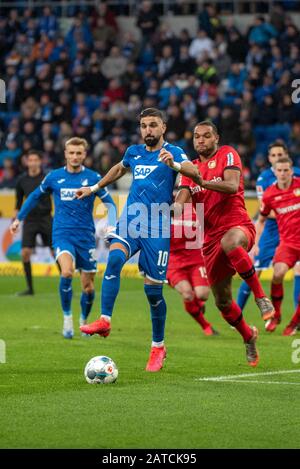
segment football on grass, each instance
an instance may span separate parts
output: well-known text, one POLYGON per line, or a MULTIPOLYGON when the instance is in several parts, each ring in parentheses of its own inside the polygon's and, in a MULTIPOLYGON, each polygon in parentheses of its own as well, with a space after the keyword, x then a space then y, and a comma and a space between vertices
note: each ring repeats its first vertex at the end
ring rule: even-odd
POLYGON ((97 356, 92 358, 91 358, 85 367, 84 374, 86 381, 90 384, 108 384, 113 383, 117 380, 118 374, 118 369, 116 365, 113 360, 109 357, 105 356, 97 356))

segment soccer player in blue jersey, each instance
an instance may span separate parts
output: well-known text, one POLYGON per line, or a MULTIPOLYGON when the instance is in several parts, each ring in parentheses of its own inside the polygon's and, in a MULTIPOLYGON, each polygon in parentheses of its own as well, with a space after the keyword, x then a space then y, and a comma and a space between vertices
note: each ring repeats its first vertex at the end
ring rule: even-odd
MULTIPOLYGON (((259 277, 261 272, 271 266, 275 251, 279 243, 279 237, 277 223, 274 215, 271 214, 266 220, 264 230, 260 238, 258 247, 254 246, 254 254, 259 253, 254 257, 255 263, 255 267, 259 277)), ((285 144, 280 141, 275 141, 269 145, 268 152, 268 159, 271 165, 269 169, 264 170, 257 179, 256 188, 258 200, 261 201, 265 190, 277 180, 274 172, 276 163, 280 158, 288 156, 288 150, 285 144)), ((242 310, 245 306, 251 292, 246 282, 242 282, 238 294, 237 302, 242 310)), ((294 298, 295 306, 297 306, 300 292, 300 268, 298 264, 294 270, 295 274, 294 293, 294 298)), ((276 316, 272 319, 265 322, 265 327, 268 332, 273 332, 278 324, 276 316)), ((300 168, 294 168, 294 174, 300 177, 300 168)), ((273 300, 277 299, 275 294, 275 297, 271 290, 271 296, 273 300)))
POLYGON ((11 232, 14 233, 18 230, 20 223, 37 204, 43 194, 48 193, 53 194, 55 207, 55 211, 53 223, 53 246, 56 258, 61 268, 61 273, 59 289, 62 309, 64 315, 63 334, 65 338, 71 339, 74 334, 71 305, 72 297, 72 279, 75 268, 80 270, 81 274, 82 293, 80 302, 81 306, 80 325, 86 324, 88 316, 91 310, 94 298, 94 279, 97 268, 97 263, 95 255, 95 228, 93 218, 93 209, 95 196, 99 197, 109 210, 109 223, 112 224, 116 214, 116 206, 108 191, 102 188, 94 192, 92 197, 82 202, 75 198, 76 190, 83 186, 96 185, 101 179, 101 175, 83 166, 83 162, 86 157, 88 144, 85 139, 74 137, 66 141, 65 149, 66 166, 49 173, 35 190, 29 195, 18 214, 17 219, 11 224, 11 232))
POLYGON ((198 171, 187 158, 182 149, 163 140, 166 129, 166 123, 162 112, 154 108, 149 108, 142 111, 140 118, 140 131, 144 144, 130 146, 125 153, 123 160, 112 168, 103 178, 100 182, 91 187, 82 188, 76 193, 79 199, 86 197, 119 179, 128 171, 132 172, 133 180, 125 207, 121 215, 115 233, 110 234, 110 250, 107 265, 102 284, 101 309, 101 317, 94 322, 80 328, 84 332, 90 334, 98 334, 105 337, 109 335, 111 328, 111 318, 115 301, 120 287, 120 275, 123 267, 128 258, 139 252, 139 269, 144 277, 144 290, 150 305, 152 326, 152 342, 150 356, 146 367, 146 371, 155 372, 162 368, 166 353, 164 342, 164 335, 166 315, 166 305, 163 295, 163 283, 165 282, 170 248, 170 207, 172 203, 172 195, 177 171, 193 179, 197 177, 198 171), (166 209, 159 212, 159 208, 166 209))

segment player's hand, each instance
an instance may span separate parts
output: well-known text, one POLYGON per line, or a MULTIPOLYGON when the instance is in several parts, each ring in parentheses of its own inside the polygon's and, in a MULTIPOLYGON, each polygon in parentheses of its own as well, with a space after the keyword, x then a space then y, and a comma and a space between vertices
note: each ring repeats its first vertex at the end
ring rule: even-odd
POLYGON ((90 187, 81 187, 81 188, 77 190, 75 194, 75 198, 80 199, 82 199, 91 195, 92 193, 90 187))
POLYGON ((198 169, 198 173, 196 177, 197 178, 193 178, 194 182, 200 186, 201 188, 203 185, 203 178, 201 173, 198 169))
POLYGON ((111 225, 107 226, 104 233, 104 237, 107 238, 108 238, 108 237, 111 233, 115 232, 116 228, 115 226, 109 226, 111 225))
POLYGON ((11 235, 12 234, 16 234, 18 231, 20 225, 20 221, 17 219, 16 219, 11 223, 10 228, 11 235))
POLYGON ((171 168, 175 167, 174 166, 174 158, 172 154, 164 148, 160 150, 159 157, 159 161, 163 162, 165 164, 171 168))

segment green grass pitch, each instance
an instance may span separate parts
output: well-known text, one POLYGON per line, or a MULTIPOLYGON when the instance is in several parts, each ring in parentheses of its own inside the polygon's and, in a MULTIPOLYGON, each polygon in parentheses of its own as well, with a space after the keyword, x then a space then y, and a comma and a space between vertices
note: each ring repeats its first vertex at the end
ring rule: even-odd
MULTIPOLYGON (((141 280, 123 279, 114 314, 110 338, 80 338, 78 326, 80 288, 78 279, 74 280, 73 306, 76 334, 73 340, 64 340, 61 334, 62 324, 58 293, 58 278, 46 279, 35 279, 36 296, 22 298, 15 296, 15 292, 24 287, 24 278, 0 278, 0 337, 6 344, 6 363, 0 363, 0 448, 244 448, 300 448, 300 363, 292 363, 292 352, 300 359, 292 345, 296 338, 300 349, 300 333, 294 337, 284 337, 280 334, 293 313, 292 283, 287 281, 283 324, 271 335, 266 334, 259 313, 252 299, 244 314, 249 322, 259 327, 260 365, 254 370, 246 364, 244 345, 239 335, 229 328, 217 312, 210 297, 207 308, 207 316, 222 335, 215 337, 205 337, 197 325, 184 311, 178 294, 169 288, 165 288, 168 311, 166 338, 168 354, 164 369, 158 373, 145 373, 144 368, 148 357, 151 338, 150 316, 141 280), (110 385, 90 385, 85 382, 83 371, 85 364, 92 357, 101 354, 111 356, 119 367, 119 377, 117 383, 110 385), (236 378, 231 381, 202 381, 198 378, 244 374, 255 375, 236 378), (283 371, 296 369, 296 373, 259 375, 261 373, 283 371)), ((99 296, 98 292, 91 316, 92 321, 98 316, 99 296)), ((97 289, 101 282, 97 279, 97 289)))

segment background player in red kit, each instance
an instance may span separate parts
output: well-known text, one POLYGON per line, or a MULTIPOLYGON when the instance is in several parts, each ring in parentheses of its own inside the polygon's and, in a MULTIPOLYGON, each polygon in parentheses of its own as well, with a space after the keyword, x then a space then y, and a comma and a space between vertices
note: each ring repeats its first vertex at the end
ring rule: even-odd
MULTIPOLYGON (((258 220, 257 227, 256 246, 258 243, 266 220, 271 211, 274 210, 278 226, 280 242, 275 252, 273 263, 274 268, 271 289, 271 293, 275 310, 275 317, 271 319, 267 329, 269 332, 273 332, 281 321, 281 305, 283 298, 283 281, 286 274, 300 259, 300 232, 299 228, 300 218, 300 177, 293 177, 293 163, 290 158, 285 157, 278 160, 275 166, 275 173, 277 181, 265 191, 262 201, 261 213, 258 220)), ((283 335, 294 335, 300 322, 300 296, 299 298, 295 313, 290 322, 283 332, 283 335)))
POLYGON ((183 214, 179 217, 173 217, 171 221, 171 237, 169 263, 168 265, 167 278, 169 285, 177 290, 181 295, 185 309, 195 320, 201 327, 205 335, 209 336, 214 335, 218 335, 218 333, 204 317, 205 305, 209 295, 209 288, 204 260, 201 249, 202 245, 202 238, 200 235, 199 226, 193 204, 185 204, 183 214))
POLYGON ((246 211, 244 200, 243 180, 241 176, 242 165, 238 153, 230 146, 218 147, 219 136, 216 127, 209 121, 204 121, 197 124, 194 130, 194 147, 200 158, 193 161, 199 171, 199 179, 198 184, 186 177, 181 178, 179 190, 175 203, 175 210, 181 211, 183 203, 188 202, 191 196, 193 204, 204 203, 204 230, 205 234, 203 250, 208 279, 215 298, 216 305, 227 322, 236 328, 243 337, 246 347, 246 354, 249 365, 256 366, 259 360, 258 353, 256 349, 257 329, 248 325, 243 318, 241 310, 232 298, 232 277, 237 271, 250 287, 254 294, 256 302, 264 320, 271 318, 275 312, 272 303, 266 296, 262 288, 250 258, 247 252, 252 248, 255 238, 255 228, 246 211))

